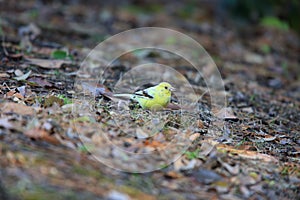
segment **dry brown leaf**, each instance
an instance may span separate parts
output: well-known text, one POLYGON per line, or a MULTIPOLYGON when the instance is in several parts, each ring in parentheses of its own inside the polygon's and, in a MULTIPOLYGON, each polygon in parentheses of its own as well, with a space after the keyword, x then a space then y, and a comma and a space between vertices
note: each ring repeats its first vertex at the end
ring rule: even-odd
POLYGON ((200 137, 200 133, 196 133, 192 135, 189 137, 190 140, 193 141, 200 137))
POLYGON ((64 64, 69 64, 72 62, 63 60, 45 59, 29 58, 25 59, 29 62, 29 64, 37 65, 37 66, 48 69, 57 69, 61 67, 63 63, 64 64))
POLYGON ((60 106, 62 106, 64 103, 63 99, 61 99, 55 96, 50 96, 46 98, 43 105, 45 108, 53 106, 55 103, 59 105, 60 106))
POLYGON ((198 128, 203 129, 204 127, 203 121, 199 120, 197 120, 197 124, 198 128))
POLYGON ((231 107, 225 107, 227 108, 223 108, 220 110, 213 110, 214 113, 218 118, 228 120, 238 120, 238 119, 234 114, 231 107))
POLYGON ((23 58, 23 54, 22 53, 19 53, 15 54, 10 54, 6 55, 8 58, 12 60, 17 61, 21 60, 23 58))
POLYGON ((239 165, 232 166, 229 164, 225 162, 220 159, 219 160, 219 161, 227 171, 233 175, 237 175, 240 171, 240 169, 239 165))
POLYGON ((6 97, 10 97, 14 95, 16 92, 14 89, 12 90, 11 90, 6 93, 6 97))
POLYGON ((23 115, 32 115, 36 112, 35 108, 21 104, 9 102, 8 103, 4 103, 0 104, 0 109, 2 113, 15 113, 23 115))
POLYGON ((9 78, 11 76, 9 74, 5 73, 0 73, 0 78, 9 78))
POLYGON ((20 99, 24 99, 24 96, 23 95, 19 93, 14 93, 16 94, 12 95, 20 99))
POLYGON ((215 146, 211 144, 206 142, 203 142, 200 148, 200 150, 199 154, 203 156, 208 156, 215 147, 213 147, 215 146))
POLYGON ((105 85, 99 84, 95 84, 97 85, 93 84, 94 85, 87 83, 85 83, 85 82, 81 84, 82 88, 85 90, 87 90, 95 96, 98 96, 102 95, 110 99, 111 99, 112 96, 113 98, 113 94, 105 85))
POLYGON ((263 140, 267 142, 268 142, 272 141, 278 138, 276 136, 266 135, 266 136, 263 140))
POLYGON ((46 79, 38 77, 32 77, 28 79, 28 81, 37 85, 41 87, 46 87, 44 86, 51 87, 54 85, 46 80, 46 79))
POLYGON ((164 145, 166 144, 153 140, 154 141, 147 140, 145 142, 144 140, 144 145, 147 146, 153 147, 154 148, 158 148, 166 146, 164 145))
POLYGON ((167 106, 167 108, 173 110, 178 110, 182 108, 178 105, 173 103, 169 103, 167 106))
POLYGON ((241 157, 246 158, 253 159, 262 160, 266 162, 278 162, 278 161, 275 157, 265 154, 259 153, 255 151, 248 150, 242 149, 244 150, 236 149, 237 148, 225 144, 221 144, 211 139, 206 139, 208 140, 203 140, 203 142, 206 142, 213 145, 218 149, 216 150, 224 150, 230 153, 235 154, 236 154, 241 157))
POLYGON ((25 135, 31 138, 35 139, 39 139, 44 140, 51 143, 55 144, 59 144, 59 142, 57 138, 53 136, 50 135, 46 130, 38 128, 35 128, 28 130, 24 132, 24 136, 25 135))
POLYGON ((240 150, 252 150, 253 151, 254 149, 254 152, 257 148, 255 146, 248 144, 250 145, 246 144, 243 144, 237 147, 236 148, 240 150))
POLYGON ((235 147, 233 147, 223 144, 218 144, 216 146, 218 150, 225 150, 229 152, 230 153, 236 154, 241 157, 249 159, 262 160, 266 162, 278 162, 278 161, 275 157, 265 154, 259 153, 255 151, 243 150, 235 149, 235 147))
POLYGON ((181 157, 175 161, 174 164, 174 170, 176 171, 189 170, 195 168, 196 164, 197 164, 197 160, 195 159, 189 160, 184 157, 181 157))
POLYGON ((170 171, 168 172, 164 175, 165 177, 174 179, 181 178, 183 175, 175 171, 170 171))

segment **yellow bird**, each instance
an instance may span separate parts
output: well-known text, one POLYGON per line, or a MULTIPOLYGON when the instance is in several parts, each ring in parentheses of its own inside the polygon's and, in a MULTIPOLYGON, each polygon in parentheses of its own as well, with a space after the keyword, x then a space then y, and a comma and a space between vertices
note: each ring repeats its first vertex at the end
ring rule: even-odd
POLYGON ((171 92, 175 90, 169 83, 165 82, 162 82, 157 85, 140 91, 138 91, 133 94, 114 94, 114 97, 125 97, 129 98, 138 103, 144 109, 156 110, 164 108, 170 103, 171 97, 171 92))

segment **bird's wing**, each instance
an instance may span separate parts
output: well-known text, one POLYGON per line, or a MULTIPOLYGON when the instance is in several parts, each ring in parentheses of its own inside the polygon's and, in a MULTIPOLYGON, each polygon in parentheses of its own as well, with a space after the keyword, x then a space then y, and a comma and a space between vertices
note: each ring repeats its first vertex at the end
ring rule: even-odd
POLYGON ((154 89, 155 88, 151 87, 144 90, 141 90, 134 93, 136 96, 148 99, 153 99, 154 97, 154 89))

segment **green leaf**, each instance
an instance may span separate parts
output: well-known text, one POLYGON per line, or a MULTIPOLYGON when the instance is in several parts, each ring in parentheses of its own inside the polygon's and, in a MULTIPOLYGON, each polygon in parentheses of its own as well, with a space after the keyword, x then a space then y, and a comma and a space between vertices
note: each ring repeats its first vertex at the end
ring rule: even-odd
POLYGON ((275 17, 269 16, 262 18, 260 24, 267 27, 271 27, 276 28, 280 30, 289 30, 289 26, 287 22, 281 20, 275 17))
POLYGON ((261 51, 265 54, 269 54, 271 51, 271 49, 269 45, 265 44, 263 44, 260 48, 261 51))
POLYGON ((198 149, 194 151, 189 151, 185 152, 186 157, 191 160, 194 159, 198 158, 200 150, 198 149))
POLYGON ((60 93, 57 97, 63 100, 65 106, 65 104, 71 104, 72 102, 72 100, 67 97, 63 95, 60 95, 60 93))
POLYGON ((68 56, 68 52, 67 52, 63 50, 56 50, 51 53, 51 57, 55 59, 66 59, 68 56))

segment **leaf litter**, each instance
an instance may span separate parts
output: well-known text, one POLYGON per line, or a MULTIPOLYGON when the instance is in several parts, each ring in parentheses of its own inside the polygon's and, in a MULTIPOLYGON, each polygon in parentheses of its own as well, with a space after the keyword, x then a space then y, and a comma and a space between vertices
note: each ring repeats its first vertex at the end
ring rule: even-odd
MULTIPOLYGON (((75 46, 83 39, 87 44, 94 44, 86 36, 96 34, 89 29, 83 30, 78 28, 76 16, 90 17, 84 14, 89 6, 78 9, 73 5, 67 4, 67 8, 72 8, 66 19, 50 21, 47 27, 40 22, 31 25, 27 21, 30 15, 24 11, 22 19, 11 17, 8 23, 29 25, 19 29, 19 35, 4 24, 7 34, 11 34, 1 49, 0 92, 1 99, 0 114, 1 164, 2 184, 11 191, 25 199, 33 196, 55 198, 54 194, 79 196, 88 199, 103 198, 148 199, 164 198, 169 199, 219 199, 264 199, 277 198, 295 199, 299 194, 299 137, 299 89, 297 89, 299 66, 295 52, 299 52, 299 46, 289 43, 288 36, 294 41, 300 41, 293 33, 281 33, 275 30, 267 30, 268 37, 259 30, 251 32, 242 39, 236 32, 219 25, 192 23, 186 23, 180 19, 175 23, 178 29, 190 32, 214 55, 223 77, 228 98, 228 107, 223 110, 211 110, 209 95, 205 94, 205 87, 199 78, 182 63, 165 53, 153 52, 137 52, 120 59, 118 64, 110 67, 104 82, 94 85, 83 85, 90 100, 88 110, 78 108, 78 95, 75 91, 73 79, 78 73, 79 63, 86 51, 75 46), (169 109, 159 113, 152 113, 133 107, 129 102, 111 99, 112 87, 118 78, 135 64, 145 60, 154 61, 163 61, 179 70, 192 84, 193 88, 203 97, 198 103, 199 111, 191 114, 184 121, 188 125, 192 122, 196 129, 187 130, 178 123, 178 105, 175 98, 169 109), (116 164, 136 168, 135 164, 125 160, 129 157, 114 148, 97 133, 105 133, 114 144, 132 152, 143 153, 169 149, 165 155, 159 155, 167 161, 173 153, 170 144, 179 133, 185 133, 184 139, 188 139, 193 143, 182 156, 170 165, 162 166, 161 170, 146 174, 132 174, 114 171, 96 162, 90 154, 91 152, 109 158, 114 157, 119 159, 116 164), (70 48, 74 48, 81 56, 72 62, 56 43, 61 42, 70 48), (215 113, 219 113, 218 117, 225 120, 226 129, 222 130, 215 127, 215 113), (74 20, 77 24, 72 28, 63 20, 74 20), (270 46, 270 51, 266 47, 262 50, 261 41, 270 46), (47 40, 49 44, 38 40, 40 36, 47 40), (21 184, 31 185, 26 190, 21 184), (154 123, 158 125, 156 129, 151 128, 154 123), (82 141, 87 141, 86 146, 82 145, 82 141), (20 48, 26 52, 20 54, 20 48), (283 66, 288 61, 287 69, 283 66), (80 110, 74 113, 71 109, 80 110), (82 133, 79 139, 77 132, 82 133), (130 135, 123 134, 126 130, 130 135), (113 120, 117 116, 119 121, 113 120)), ((115 32, 131 28, 127 23, 166 26, 172 18, 164 13, 154 14, 152 19, 138 17, 129 9, 118 8, 120 12, 116 12, 114 17, 106 17, 111 24, 109 29, 115 32), (160 20, 156 15, 163 16, 166 21, 160 20)), ((47 18, 51 13, 51 7, 42 7, 39 20, 47 18)), ((155 157, 137 165, 146 167, 156 161, 155 157)), ((172 38, 167 42, 173 43, 172 38)))

